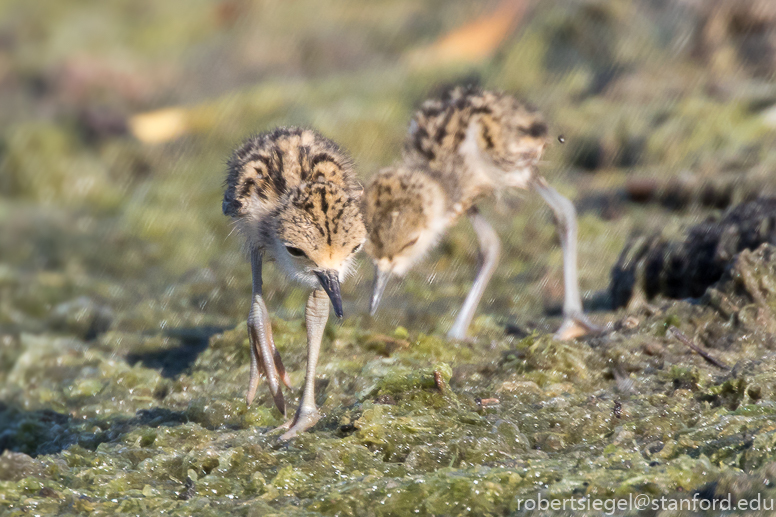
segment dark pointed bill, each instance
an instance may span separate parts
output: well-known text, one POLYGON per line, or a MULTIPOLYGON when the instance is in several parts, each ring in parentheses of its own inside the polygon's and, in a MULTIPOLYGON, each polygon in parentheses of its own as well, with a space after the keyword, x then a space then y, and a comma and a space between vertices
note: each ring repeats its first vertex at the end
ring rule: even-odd
POLYGON ((335 315, 339 318, 343 318, 343 310, 340 290, 339 273, 335 270, 316 270, 314 272, 318 278, 321 285, 329 297, 333 305, 335 315))
POLYGON ((372 295, 370 301, 370 315, 374 316, 390 276, 390 272, 380 270, 376 265, 375 272, 372 295))

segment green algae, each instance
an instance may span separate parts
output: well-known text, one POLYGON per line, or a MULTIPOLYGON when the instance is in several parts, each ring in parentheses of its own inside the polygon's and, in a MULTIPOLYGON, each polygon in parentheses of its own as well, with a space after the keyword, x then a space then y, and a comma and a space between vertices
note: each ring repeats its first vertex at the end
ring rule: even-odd
MULTIPOLYGON (((34 469, 35 477, 3 482, 4 500, 25 501, 47 487, 59 496, 40 499, 47 509, 73 503, 82 510, 191 512, 218 501, 219 507, 243 512, 248 508, 279 508, 294 501, 304 501, 305 511, 339 515, 463 514, 499 515, 517 510, 517 501, 545 484, 549 497, 562 498, 583 492, 592 497, 623 497, 630 493, 661 494, 695 489, 734 471, 755 472, 769 465, 774 443, 774 411, 767 403, 768 392, 751 388, 766 383, 776 365, 769 359, 741 378, 723 379, 703 363, 670 365, 655 381, 637 376, 635 382, 657 382, 656 388, 617 395, 616 382, 606 379, 603 353, 612 359, 625 337, 612 336, 609 344, 569 346, 544 337, 524 339, 499 365, 491 365, 488 379, 438 363, 420 369, 402 365, 418 364, 419 352, 403 348, 386 357, 364 357, 359 381, 373 386, 345 404, 324 405, 329 413, 313 432, 300 437, 288 448, 279 446, 267 429, 281 422, 265 404, 248 409, 241 399, 243 384, 225 376, 212 363, 229 364, 242 357, 245 344, 242 326, 211 338, 209 361, 198 361, 179 382, 211 382, 214 374, 232 387, 218 386, 219 395, 201 396, 195 385, 183 411, 141 410, 135 418, 89 416, 83 421, 54 413, 58 428, 37 424, 46 414, 6 409, 2 422, 14 422, 15 435, 6 427, 1 433, 15 448, 36 456, 14 470, 34 469), (463 386, 475 384, 501 398, 497 411, 481 408, 463 386), (449 386, 442 392, 433 380, 438 371, 449 386), (618 417, 613 410, 617 396, 623 407, 618 417), (748 434, 755 437, 750 446, 741 441, 748 434), (577 474, 558 474, 573 466, 577 474), (90 500, 77 499, 85 490, 90 500), (570 462, 564 469, 556 462, 570 462)), ((285 350, 303 348, 301 327, 277 325, 285 350)), ((323 378, 344 382, 350 374, 328 368, 323 378)), ((94 396, 91 381, 80 381, 81 396, 94 396)), ((412 344, 428 338, 399 330, 412 344)), ((667 342, 662 352, 669 356, 683 353, 667 342)), ((159 403, 177 403, 174 388, 159 403)), ((647 363, 632 362, 630 370, 650 368, 647 363)), ((333 333, 355 336, 347 325, 333 333)), ((666 316, 655 315, 654 322, 663 326, 666 316)), ((348 395, 332 389, 328 397, 348 395)), ((143 400, 126 401, 139 409, 143 400)), ((79 360, 87 364, 91 356, 83 353, 79 360)), ((134 388, 144 383, 121 381, 134 388)), ((290 365, 302 364, 301 354, 290 365)))

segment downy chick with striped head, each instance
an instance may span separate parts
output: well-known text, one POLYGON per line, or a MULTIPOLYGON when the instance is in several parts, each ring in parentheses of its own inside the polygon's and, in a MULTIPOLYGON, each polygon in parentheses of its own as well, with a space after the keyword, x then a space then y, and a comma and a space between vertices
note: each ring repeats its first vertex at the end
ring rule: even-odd
POLYGON ((548 128, 541 114, 506 94, 469 87, 456 87, 440 98, 426 101, 413 117, 405 149, 403 169, 410 169, 435 181, 443 195, 445 210, 425 219, 416 218, 409 212, 384 210, 391 201, 414 199, 416 204, 422 204, 420 182, 408 183, 404 189, 387 189, 391 172, 379 174, 365 191, 364 214, 371 234, 367 250, 377 266, 371 308, 375 312, 389 275, 401 275, 428 250, 444 231, 462 214, 466 212, 477 234, 483 257, 483 264, 448 337, 464 339, 480 300, 497 264, 501 248, 500 240, 492 227, 474 206, 481 199, 511 188, 536 190, 553 210, 559 229, 564 256, 564 322, 555 337, 569 340, 597 329, 583 314, 577 279, 576 254, 576 216, 573 204, 553 189, 538 173, 537 166, 548 140, 548 128), (402 238, 391 240, 384 228, 399 228, 405 225, 413 226, 417 234, 427 236, 413 243, 400 232, 393 232, 402 238), (381 246, 374 246, 374 239, 383 241, 381 246))
POLYGON ((343 316, 340 284, 350 270, 353 255, 359 251, 365 241, 366 233, 359 208, 360 186, 355 179, 351 160, 336 144, 309 129, 279 128, 249 139, 236 150, 229 161, 223 212, 231 217, 246 240, 251 259, 253 279, 253 297, 248 323, 251 352, 251 365, 247 402, 251 403, 255 395, 261 371, 265 373, 276 406, 285 416, 286 408, 279 381, 290 387, 289 379, 273 341, 267 308, 262 297, 262 260, 274 259, 289 278, 314 289, 306 305, 308 361, 302 400, 294 418, 281 427, 289 429, 280 439, 287 440, 312 427, 320 417, 315 403, 314 388, 315 371, 330 301, 338 318, 343 316))
POLYGON ((457 320, 447 336, 456 339, 463 339, 477 304, 494 269, 500 252, 500 242, 495 233, 471 202, 462 201, 460 185, 447 175, 418 162, 409 162, 382 170, 366 188, 362 200, 362 208, 368 232, 368 238, 365 249, 375 264, 375 274, 369 313, 375 314, 389 278, 393 276, 401 277, 437 243, 447 229, 454 224, 463 212, 467 212, 483 251, 483 265, 457 320))
MULTIPOLYGON (((451 211, 451 197, 440 178, 420 166, 400 166, 383 169, 368 186, 362 199, 362 206, 369 235, 366 246, 367 254, 374 258, 378 271, 389 271, 401 277, 436 243, 454 215, 451 211)), ((384 288, 387 277, 378 275, 375 279, 378 283, 372 298, 373 310, 384 288)))
POLYGON ((458 202, 468 206, 500 189, 509 188, 527 189, 538 175, 537 166, 548 141, 548 127, 541 113, 507 94, 470 87, 457 87, 447 91, 441 98, 426 100, 413 117, 405 145, 405 160, 425 164, 429 169, 442 171, 458 188, 458 202))

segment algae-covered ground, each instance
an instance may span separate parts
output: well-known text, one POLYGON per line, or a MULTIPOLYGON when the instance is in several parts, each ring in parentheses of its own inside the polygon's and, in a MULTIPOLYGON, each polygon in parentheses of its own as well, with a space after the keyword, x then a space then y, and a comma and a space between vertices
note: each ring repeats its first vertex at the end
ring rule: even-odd
MULTIPOLYGON (((776 497, 776 260, 773 247, 744 252, 722 279, 697 300, 651 299, 613 311, 608 293, 609 273, 630 236, 659 232, 671 239, 721 209, 690 197, 679 203, 631 203, 633 180, 718 180, 734 186, 729 203, 753 181, 763 192, 776 186, 770 174, 776 164, 774 22, 766 1, 695 3, 680 0, 544 1, 509 10, 522 2, 410 1, 121 1, 85 4, 71 0, 4 1, 0 7, 0 515, 522 515, 528 499, 623 501, 636 494, 717 501, 776 497), (581 285, 591 317, 607 329, 602 335, 569 342, 553 341, 562 299, 562 258, 549 211, 531 195, 507 194, 482 206, 504 240, 503 257, 466 342, 444 339, 474 275, 478 254, 471 230, 463 221, 402 281, 390 285, 378 316, 367 316, 371 269, 365 258, 343 288, 346 318, 328 325, 316 381, 323 418, 310 432, 283 444, 272 429, 283 422, 265 387, 247 408, 249 267, 221 207, 225 160, 244 136, 282 124, 310 124, 349 149, 364 180, 398 157, 410 114, 419 102, 442 84, 477 78, 485 86, 515 92, 545 112, 554 137, 541 166, 552 184, 577 202, 581 285), (488 14, 507 7, 516 29, 490 51, 450 62, 433 51, 451 33, 477 47, 477 28, 498 22, 488 14), (706 360, 676 337, 673 326, 717 363, 706 360)), ((296 388, 286 397, 297 404, 305 366, 304 289, 285 283, 270 264, 265 283, 275 339, 296 388)))

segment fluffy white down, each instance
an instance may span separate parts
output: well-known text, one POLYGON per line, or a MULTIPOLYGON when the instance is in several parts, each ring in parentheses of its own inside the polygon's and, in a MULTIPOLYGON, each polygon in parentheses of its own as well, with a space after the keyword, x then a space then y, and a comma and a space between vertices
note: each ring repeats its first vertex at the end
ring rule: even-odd
POLYGON ((473 120, 469 125, 466 132, 466 136, 459 149, 469 170, 478 179, 474 182, 491 189, 508 188, 528 189, 532 174, 532 169, 530 163, 520 164, 512 171, 504 171, 495 164, 487 154, 482 152, 479 146, 477 137, 480 131, 480 127, 477 121, 473 120))

